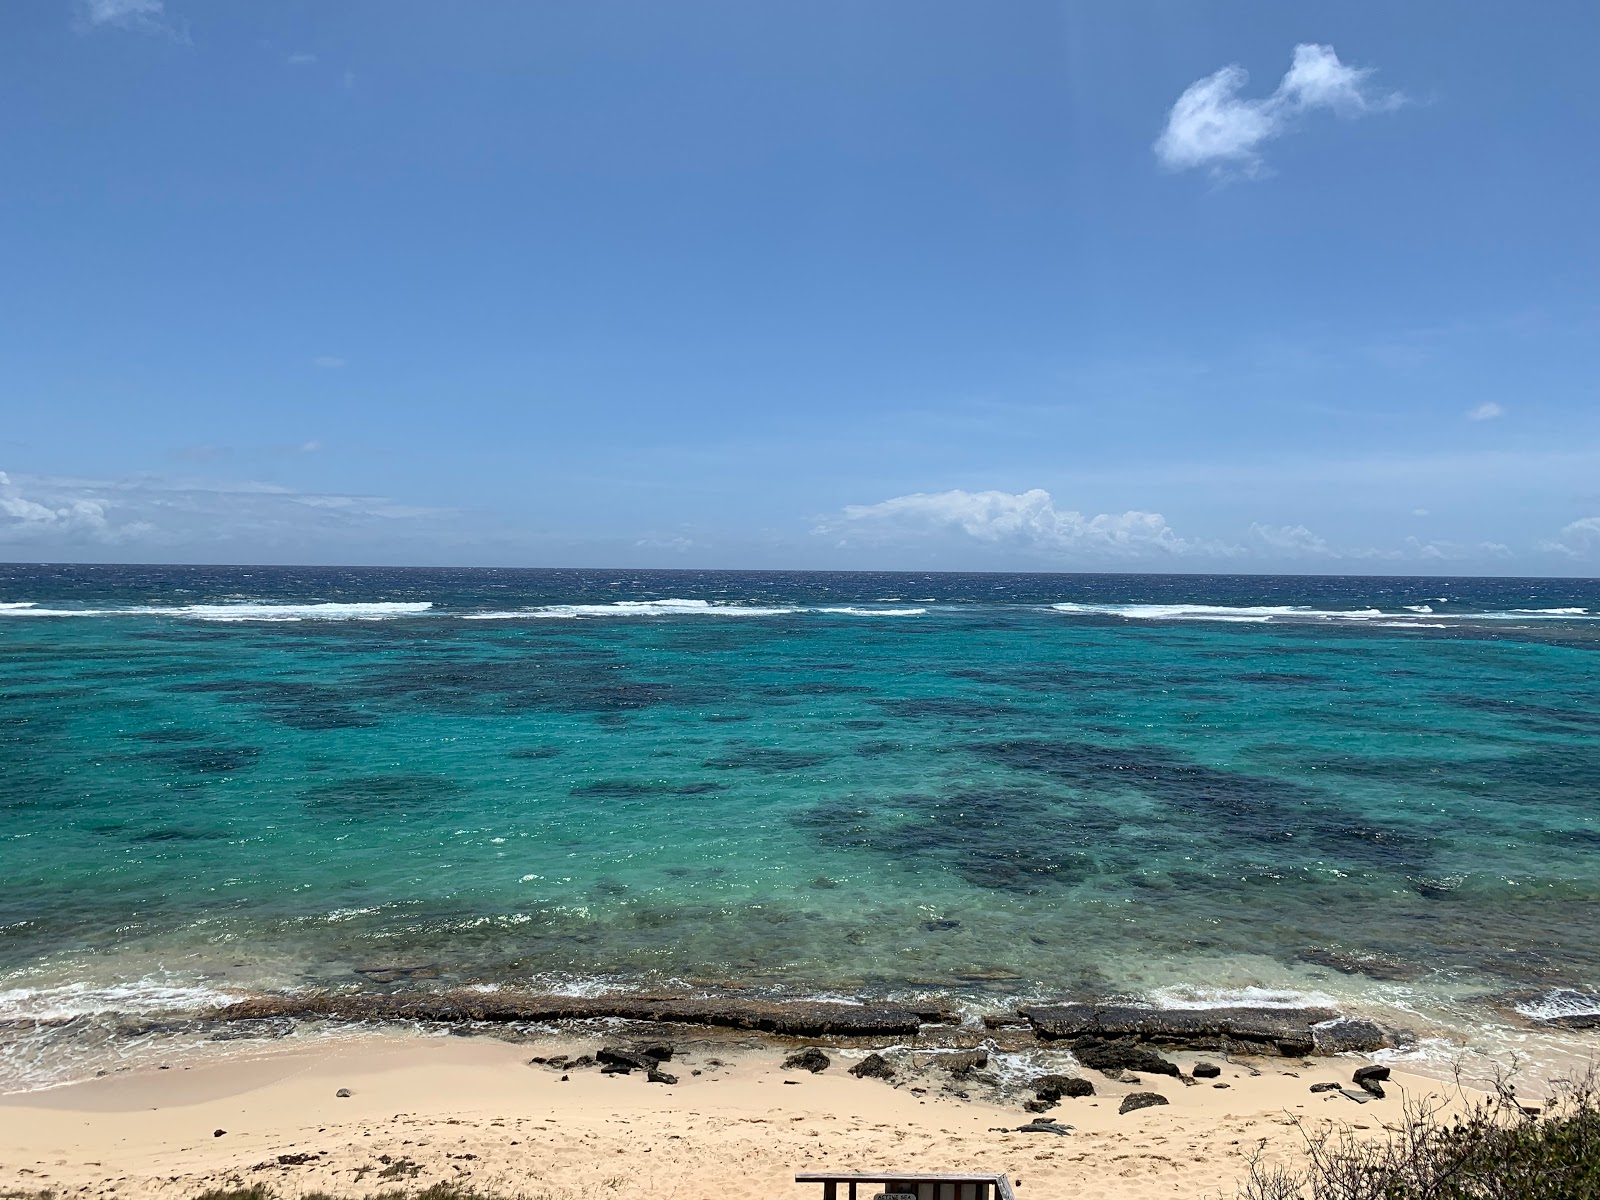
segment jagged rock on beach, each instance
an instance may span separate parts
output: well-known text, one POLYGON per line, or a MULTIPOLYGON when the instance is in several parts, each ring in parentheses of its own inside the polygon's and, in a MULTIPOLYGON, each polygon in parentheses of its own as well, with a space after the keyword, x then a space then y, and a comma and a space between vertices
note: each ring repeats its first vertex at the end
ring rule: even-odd
POLYGON ((1049 1133, 1059 1135, 1066 1135, 1071 1132, 1073 1127, 1051 1120, 1039 1119, 1015 1128, 1017 1132, 1032 1133, 1049 1133))
POLYGON ((1221 1068, 1213 1063, 1201 1061, 1194 1064, 1191 1073, 1195 1079, 1213 1079, 1221 1076, 1221 1068))
POLYGON ((1312 1084, 1309 1089, 1311 1093, 1318 1093, 1341 1090, 1342 1085, 1336 1082, 1329 1081, 1312 1084))
POLYGON ((894 1077, 895 1071, 892 1065, 878 1053, 873 1053, 849 1069, 850 1074, 859 1078, 878 1078, 888 1080, 894 1077))
POLYGON ((678 1077, 674 1075, 652 1068, 647 1073, 647 1081, 653 1083, 657 1083, 669 1085, 674 1085, 678 1083, 678 1077))
POLYGON ((595 1055, 596 1060, 604 1064, 606 1068, 617 1067, 648 1071, 656 1067, 659 1060, 654 1056, 640 1051, 617 1047, 602 1047, 595 1055))
POLYGON ((819 1049, 810 1047, 790 1055, 782 1063, 783 1069, 804 1070, 815 1074, 826 1070, 831 1064, 829 1057, 819 1049))
POLYGON ((1056 1101, 1041 1099, 1036 1099, 1023 1102, 1023 1106, 1026 1111, 1034 1113, 1044 1113, 1056 1107, 1056 1101))
POLYGON ((1360 1088, 1376 1098, 1381 1099, 1385 1098, 1385 1091, 1381 1084, 1390 1078, 1390 1068, 1382 1065, 1372 1065, 1357 1069, 1352 1076, 1353 1080, 1360 1088))
POLYGON ((1124 1114, 1141 1109, 1154 1106, 1166 1105, 1170 1102, 1163 1096, 1157 1093, 1149 1092, 1127 1094, 1122 1101, 1119 1107, 1119 1114, 1124 1114))
POLYGON ((1173 1076, 1181 1074, 1178 1066, 1155 1052, 1139 1045, 1132 1039, 1107 1040, 1099 1037, 1089 1036, 1076 1038, 1071 1044, 1073 1053, 1080 1063, 1116 1079, 1128 1070, 1173 1076))
POLYGON ((1056 1101, 1064 1097, 1078 1098, 1093 1095, 1095 1091, 1093 1082, 1081 1077, 1052 1074, 1036 1078, 1031 1085, 1040 1101, 1056 1101))

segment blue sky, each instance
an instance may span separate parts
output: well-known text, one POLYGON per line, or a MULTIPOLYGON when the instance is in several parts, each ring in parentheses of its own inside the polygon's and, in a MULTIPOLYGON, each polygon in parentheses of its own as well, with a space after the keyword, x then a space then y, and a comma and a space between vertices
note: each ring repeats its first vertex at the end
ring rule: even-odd
POLYGON ((1600 173, 1593 3, 1039 3, 474 0, 6 0, 0 27, 0 557, 17 560, 1600 574, 1600 173))

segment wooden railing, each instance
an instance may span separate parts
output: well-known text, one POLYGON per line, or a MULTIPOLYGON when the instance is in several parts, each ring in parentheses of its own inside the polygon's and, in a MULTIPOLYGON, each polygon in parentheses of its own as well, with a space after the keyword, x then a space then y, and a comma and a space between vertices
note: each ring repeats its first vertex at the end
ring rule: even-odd
POLYGON ((918 1200, 1016 1200, 1007 1174, 926 1174, 889 1172, 872 1174, 799 1173, 795 1177, 797 1183, 819 1183, 823 1185, 823 1200, 840 1200, 839 1184, 847 1185, 846 1200, 870 1200, 875 1191, 858 1197, 858 1188, 864 1184, 886 1194, 914 1196, 918 1200))

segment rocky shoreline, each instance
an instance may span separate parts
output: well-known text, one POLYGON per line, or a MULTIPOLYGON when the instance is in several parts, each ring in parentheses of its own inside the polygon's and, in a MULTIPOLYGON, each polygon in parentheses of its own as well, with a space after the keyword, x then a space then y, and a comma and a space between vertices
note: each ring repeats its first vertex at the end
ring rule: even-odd
POLYGON ((944 1003, 890 1004, 754 999, 745 996, 625 995, 586 997, 510 992, 445 991, 384 993, 367 992, 253 997, 199 1014, 197 1021, 223 1037, 250 1036, 251 1029, 309 1020, 373 1023, 409 1022, 457 1027, 563 1025, 606 1020, 665 1027, 704 1027, 753 1032, 787 1038, 864 1042, 891 1038, 932 1047, 969 1048, 1002 1032, 1015 1041, 1069 1049, 1085 1039, 1155 1045, 1177 1049, 1295 1057, 1373 1051, 1407 1040, 1407 1033, 1329 1008, 1242 1006, 1191 1009, 1080 1001, 1027 1006, 972 1022, 944 1003))

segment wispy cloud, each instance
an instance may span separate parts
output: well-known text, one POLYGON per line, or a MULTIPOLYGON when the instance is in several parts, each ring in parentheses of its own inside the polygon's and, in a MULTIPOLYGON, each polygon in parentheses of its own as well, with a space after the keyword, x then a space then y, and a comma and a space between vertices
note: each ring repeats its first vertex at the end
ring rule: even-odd
POLYGON ((1490 420, 1503 416, 1506 410, 1496 402, 1484 402, 1469 410, 1466 414, 1468 420, 1478 422, 1490 420))
POLYGON ((305 66, 314 64, 318 61, 318 57, 315 53, 307 52, 297 52, 287 56, 285 60, 287 65, 296 66, 305 66))
POLYGON ((1400 94, 1375 91, 1368 83, 1374 69, 1349 67, 1340 61, 1332 46, 1305 43, 1294 47, 1292 65, 1272 94, 1262 99, 1244 99, 1238 95, 1248 80, 1248 73, 1239 65, 1229 65, 1186 88, 1171 110, 1165 128, 1153 147, 1160 162, 1174 171, 1206 166, 1216 175, 1240 174, 1251 177, 1264 172, 1260 150, 1264 142, 1284 134, 1300 115, 1321 108, 1350 119, 1395 108, 1405 101, 1400 94))
POLYGON ((1057 508, 1050 493, 1040 488, 1016 494, 996 490, 973 492, 958 489, 943 492, 907 494, 874 504, 848 506, 816 527, 818 533, 836 537, 840 545, 882 545, 944 538, 1055 556, 1086 554, 1101 557, 1171 556, 1198 552, 1217 553, 1221 547, 1180 537, 1159 513, 1136 511, 1092 515, 1057 508))
POLYGON ((170 32, 163 0, 77 0, 77 27, 83 31, 109 27, 149 32, 170 32))
POLYGON ((438 537, 439 523, 455 517, 451 510, 410 505, 382 496, 297 491, 269 483, 139 477, 112 480, 0 474, 0 545, 26 543, 61 550, 104 544, 138 543, 156 547, 199 547, 240 544, 255 546, 342 543, 358 544, 370 533, 431 530, 438 537))

